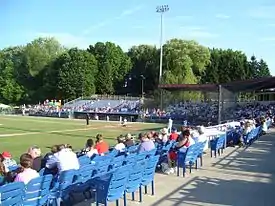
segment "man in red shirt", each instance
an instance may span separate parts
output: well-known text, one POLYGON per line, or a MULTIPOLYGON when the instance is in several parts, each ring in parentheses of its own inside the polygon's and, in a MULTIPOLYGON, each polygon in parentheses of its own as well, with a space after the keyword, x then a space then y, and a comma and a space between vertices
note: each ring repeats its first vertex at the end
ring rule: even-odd
POLYGON ((103 139, 103 138, 102 134, 98 134, 96 137, 96 144, 95 149, 97 149, 98 153, 98 154, 102 154, 108 152, 109 150, 109 146, 103 139))

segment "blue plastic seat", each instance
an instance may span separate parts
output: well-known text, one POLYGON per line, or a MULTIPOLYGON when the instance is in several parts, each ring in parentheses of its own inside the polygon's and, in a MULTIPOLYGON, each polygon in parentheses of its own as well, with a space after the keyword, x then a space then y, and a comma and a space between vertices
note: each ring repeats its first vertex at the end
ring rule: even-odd
POLYGON ((213 151, 216 158, 217 154, 217 151, 220 156, 221 152, 223 152, 224 147, 225 149, 226 138, 226 134, 222 134, 224 135, 221 135, 218 137, 210 141, 210 145, 211 151, 210 150, 211 154, 211 158, 212 156, 213 151))
POLYGON ((198 155, 197 146, 196 144, 189 146, 185 153, 181 152, 178 152, 177 157, 177 176, 179 176, 180 172, 179 168, 181 167, 183 170, 183 177, 185 176, 186 168, 187 165, 189 165, 190 172, 191 174, 192 166, 192 165, 196 163, 197 157, 198 155))
POLYGON ((147 187, 150 183, 151 185, 151 193, 153 196, 155 192, 154 187, 154 177, 156 169, 156 167, 160 157, 161 156, 157 155, 155 156, 151 156, 151 157, 147 159, 142 177, 140 189, 140 202, 142 202, 142 186, 144 186, 145 190, 145 194, 147 194, 147 187))
POLYGON ((67 203, 67 206, 69 201, 70 203, 70 198, 69 196, 71 188, 75 180, 75 178, 78 173, 78 171, 76 170, 67 170, 69 171, 64 171, 59 175, 58 179, 54 182, 53 187, 50 192, 49 201, 50 204, 60 205, 61 202, 65 202, 65 206, 67 203))
POLYGON ((139 145, 134 145, 129 147, 125 150, 129 153, 134 153, 138 151, 139 145))
POLYGON ((87 194, 91 195, 90 191, 91 187, 91 181, 95 178, 96 170, 97 170, 95 165, 89 164, 88 165, 81 167, 78 172, 75 178, 71 188, 70 191, 69 191, 72 198, 74 197, 73 194, 76 193, 83 193, 84 196, 87 200, 88 198, 87 194))
POLYGON ((80 166, 83 166, 91 163, 91 159, 85 155, 81 156, 78 158, 78 159, 80 166))
POLYGON ((114 170, 122 166, 124 162, 125 158, 125 156, 123 155, 119 156, 118 156, 114 158, 111 162, 111 164, 110 169, 113 170, 114 170))
POLYGON ((124 160, 124 164, 123 162, 124 165, 131 164, 135 164, 136 162, 136 158, 138 154, 136 153, 131 153, 127 154, 124 160))
POLYGON ((141 195, 141 184, 144 171, 146 165, 149 160, 150 159, 146 159, 146 160, 138 162, 134 165, 130 172, 128 182, 127 181, 124 197, 124 205, 126 205, 126 195, 127 193, 131 193, 132 195, 132 200, 135 200, 135 191, 140 190, 140 201, 142 200, 141 195))
POLYGON ((53 176, 49 174, 49 175, 42 176, 31 180, 25 187, 25 192, 23 205, 26 206, 41 206, 46 204, 47 203, 50 192, 50 187, 52 182, 53 176))
POLYGON ((97 171, 96 176, 100 176, 104 175, 108 173, 111 166, 110 167, 111 163, 112 159, 113 161, 113 157, 108 155, 106 156, 102 156, 98 155, 96 156, 92 159, 91 164, 96 166, 97 171))
POLYGON ((123 197, 126 186, 132 166, 133 165, 126 165, 119 168, 112 173, 109 173, 109 175, 97 179, 95 184, 96 188, 96 196, 95 201, 96 199, 96 205, 102 204, 107 205, 107 202, 112 202, 116 201, 116 205, 118 205, 119 201, 119 199, 123 197))
POLYGON ((0 196, 1 205, 6 206, 19 206, 23 205, 24 187, 25 186, 24 183, 20 182, 16 182, 12 183, 6 184, 0 187, 0 191, 1 197, 0 196))

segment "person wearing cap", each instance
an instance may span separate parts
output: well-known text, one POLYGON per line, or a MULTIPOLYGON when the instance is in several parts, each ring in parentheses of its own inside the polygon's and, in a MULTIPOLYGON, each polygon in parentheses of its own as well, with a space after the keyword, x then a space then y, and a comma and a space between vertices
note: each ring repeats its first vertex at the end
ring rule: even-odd
POLYGON ((141 142, 141 143, 139 147, 138 152, 141 152, 150 151, 154 149, 155 149, 155 145, 153 141, 148 138, 148 136, 142 133, 139 134, 139 139, 141 142))
POLYGON ((161 143, 166 143, 168 140, 168 129, 166 128, 164 128, 160 130, 159 139, 163 142, 161 143))
POLYGON ((124 141, 125 143, 125 137, 124 139, 123 135, 121 135, 117 137, 117 142, 118 142, 115 146, 114 148, 119 151, 121 152, 125 151, 125 146, 124 141))
POLYGON ((97 134, 96 139, 96 144, 95 149, 97 149, 98 153, 99 154, 101 155, 109 151, 109 145, 105 142, 102 134, 97 134))
POLYGON ((7 151, 4 151, 2 154, 3 159, 4 157, 3 163, 6 169, 7 172, 9 169, 9 167, 13 167, 17 165, 16 161, 12 159, 12 155, 7 151))

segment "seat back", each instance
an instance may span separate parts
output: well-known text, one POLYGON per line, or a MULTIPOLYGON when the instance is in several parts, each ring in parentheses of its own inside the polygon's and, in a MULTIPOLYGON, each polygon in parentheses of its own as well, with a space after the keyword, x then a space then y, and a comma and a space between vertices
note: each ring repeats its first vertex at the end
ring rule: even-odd
POLYGON ((96 173, 96 166, 91 164, 87 164, 89 165, 86 165, 80 168, 78 172, 78 177, 77 182, 81 183, 85 183, 91 179, 93 178, 93 177, 96 173))
POLYGON ((50 193, 50 188, 53 177, 52 175, 48 174, 49 175, 42 176, 31 180, 26 186, 24 198, 24 205, 43 205, 47 203, 48 197, 50 193))
POLYGON ((98 175, 102 175, 106 174, 109 170, 111 162, 113 159, 113 157, 108 155, 106 156, 102 156, 98 155, 96 156, 95 156, 92 160, 91 164, 96 166, 97 171, 97 175, 96 173, 97 177, 98 175))
POLYGON ((134 145, 129 147, 125 150, 129 153, 132 153, 137 152, 137 151, 139 147, 139 145, 134 145))
POLYGON ((129 164, 133 164, 136 163, 136 158, 138 154, 136 153, 131 153, 127 155, 126 156, 124 162, 125 165, 129 164))
POLYGON ((90 158, 85 155, 81 156, 78 158, 78 159, 80 166, 80 167, 86 165, 90 164, 91 162, 90 158))
POLYGON ((157 148, 153 149, 147 152, 147 156, 146 157, 148 158, 152 156, 156 155, 157 149, 155 149, 157 148))
POLYGON ((111 169, 113 170, 118 168, 123 165, 125 158, 125 156, 123 155, 122 155, 115 157, 111 162, 111 169))
POLYGON ((74 181, 75 177, 76 176, 78 171, 76 170, 69 170, 61 172, 56 183, 55 184, 55 188, 59 190, 60 191, 64 190, 71 186, 74 181))
POLYGON ((16 182, 12 183, 6 184, 0 187, 0 193, 1 195, 0 200, 1 205, 14 206, 22 205, 23 203, 24 187, 24 183, 20 182, 16 182))
POLYGON ((153 180, 156 168, 158 162, 160 157, 159 155, 155 155, 157 156, 152 156, 146 160, 146 162, 143 174, 142 179, 147 181, 151 181, 153 180))
POLYGON ((126 184, 128 181, 129 175, 133 165, 126 165, 119 168, 112 174, 109 185, 108 189, 107 200, 109 201, 113 201, 119 199, 123 195, 126 188, 126 184))
POLYGON ((135 162, 144 161, 146 158, 148 153, 149 152, 146 151, 138 153, 135 159, 135 162))
POLYGON ((138 162, 135 164, 133 166, 130 172, 127 184, 126 185, 126 191, 128 192, 132 192, 136 191, 139 187, 141 183, 145 167, 148 161, 146 158, 146 160, 138 162))

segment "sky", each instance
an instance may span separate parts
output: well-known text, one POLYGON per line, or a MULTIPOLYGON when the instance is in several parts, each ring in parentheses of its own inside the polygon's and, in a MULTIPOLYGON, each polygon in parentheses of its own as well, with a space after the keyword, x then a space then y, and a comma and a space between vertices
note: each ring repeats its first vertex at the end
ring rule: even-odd
POLYGON ((27 43, 38 37, 55 37, 62 44, 68 47, 73 47, 86 48, 91 44, 101 41, 110 41, 118 44, 125 50, 129 49, 132 45, 145 44, 149 44, 160 45, 160 14, 156 12, 156 7, 160 5, 168 5, 170 10, 163 15, 163 42, 173 38, 192 39, 207 47, 216 47, 225 49, 229 48, 243 51, 248 56, 254 55, 258 58, 263 58, 268 64, 273 75, 275 75, 275 59, 273 55, 275 47, 275 0, 115 0, 26 0, 0 0, 0 49, 10 46, 22 45, 27 43))

